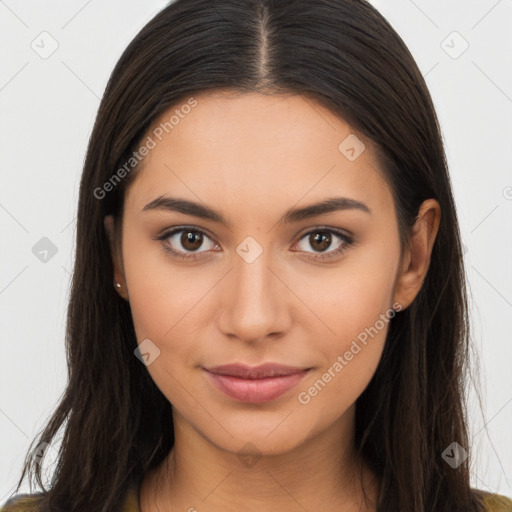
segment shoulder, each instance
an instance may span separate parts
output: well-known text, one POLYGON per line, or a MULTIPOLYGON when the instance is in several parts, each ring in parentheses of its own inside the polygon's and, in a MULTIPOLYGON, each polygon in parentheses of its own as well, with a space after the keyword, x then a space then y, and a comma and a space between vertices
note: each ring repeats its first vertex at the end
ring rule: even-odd
MULTIPOLYGON (((12 497, 2 505, 0 502, 0 512, 39 512, 44 493, 27 494, 19 494, 12 497)), ((131 487, 127 491, 121 512, 139 512, 138 497, 137 488, 131 487)))
POLYGON ((512 500, 509 498, 498 494, 494 494, 481 491, 479 493, 481 497, 483 503, 487 512, 512 512, 512 500))
POLYGON ((0 503, 0 512, 39 512, 41 502, 43 495, 42 493, 37 493, 35 494, 20 494, 10 498, 6 503, 2 505, 0 503))

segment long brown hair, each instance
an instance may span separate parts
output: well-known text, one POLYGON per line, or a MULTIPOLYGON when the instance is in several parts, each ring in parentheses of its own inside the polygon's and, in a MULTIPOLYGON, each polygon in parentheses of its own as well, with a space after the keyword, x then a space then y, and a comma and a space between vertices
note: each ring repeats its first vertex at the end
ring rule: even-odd
POLYGON ((66 346, 69 377, 65 393, 48 423, 29 450, 17 489, 27 472, 43 490, 40 511, 118 511, 128 486, 162 462, 174 444, 172 407, 134 354, 137 344, 129 305, 113 290, 113 271, 109 244, 102 221, 107 214, 122 219, 124 190, 135 172, 127 172, 111 187, 104 186, 132 156, 158 114, 199 92, 216 89, 253 92, 301 94, 322 104, 375 142, 381 167, 394 196, 402 242, 406 244, 421 201, 434 197, 441 205, 442 217, 426 280, 414 303, 391 320, 384 353, 376 373, 356 404, 356 446, 382 481, 378 511, 449 512, 482 510, 478 496, 470 487, 468 460, 455 469, 446 463, 441 454, 453 441, 469 451, 463 395, 468 354, 468 325, 466 290, 459 228, 438 121, 425 81, 403 40, 370 4, 362 0, 175 0, 152 19, 131 42, 114 69, 104 93, 88 148, 80 186, 77 222, 76 254, 67 321, 66 346), (34 454, 41 443, 52 444, 62 427, 63 437, 50 489, 45 489, 41 479, 42 465, 34 454))

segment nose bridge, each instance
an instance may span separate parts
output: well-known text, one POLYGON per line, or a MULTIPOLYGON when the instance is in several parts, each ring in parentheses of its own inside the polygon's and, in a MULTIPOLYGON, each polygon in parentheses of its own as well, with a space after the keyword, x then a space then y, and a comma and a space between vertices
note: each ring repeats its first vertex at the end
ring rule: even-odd
POLYGON ((234 335, 246 341, 262 339, 269 334, 283 330, 283 310, 285 298, 281 296, 283 291, 279 289, 280 282, 269 269, 272 265, 272 258, 270 249, 265 249, 252 237, 247 237, 237 247, 233 262, 234 269, 230 274, 223 315, 224 321, 222 326, 224 333, 234 335))

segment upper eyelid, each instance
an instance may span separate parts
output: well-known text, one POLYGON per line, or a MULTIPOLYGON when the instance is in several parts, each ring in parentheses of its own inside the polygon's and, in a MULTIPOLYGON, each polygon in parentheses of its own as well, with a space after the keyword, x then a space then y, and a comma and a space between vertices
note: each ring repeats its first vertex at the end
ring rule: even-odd
POLYGON ((188 230, 191 231, 196 231, 201 233, 205 235, 213 241, 213 242, 218 243, 214 237, 210 235, 208 231, 202 228, 195 226, 175 226, 177 227, 170 228, 161 232, 163 233, 155 238, 160 239, 165 239, 177 233, 188 230))
MULTIPOLYGON (((210 235, 207 230, 198 226, 188 225, 183 226, 176 226, 165 231, 157 238, 161 239, 165 239, 179 232, 188 230, 200 232, 208 237, 213 243, 217 244, 219 243, 216 238, 210 235)), ((324 224, 310 228, 306 228, 306 231, 299 235, 298 241, 300 240, 310 233, 317 231, 319 232, 324 231, 328 231, 333 233, 341 238, 345 237, 352 241, 353 241, 353 235, 345 229, 326 226, 324 224)))

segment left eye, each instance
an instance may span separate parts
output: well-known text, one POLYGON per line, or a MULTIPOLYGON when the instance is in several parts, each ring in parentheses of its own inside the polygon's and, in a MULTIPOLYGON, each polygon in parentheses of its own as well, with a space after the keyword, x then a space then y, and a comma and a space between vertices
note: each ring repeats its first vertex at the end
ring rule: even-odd
MULTIPOLYGON (((308 232, 299 240, 298 245, 304 240, 316 251, 321 251, 319 252, 314 252, 313 259, 324 259, 341 253, 353 243, 352 239, 344 233, 337 230, 324 228, 320 229, 316 229, 308 232), (338 239, 337 243, 333 248, 332 245, 334 239, 338 239), (327 249, 333 249, 331 250, 327 252, 327 249)), ((302 249, 305 253, 310 251, 302 249)))

